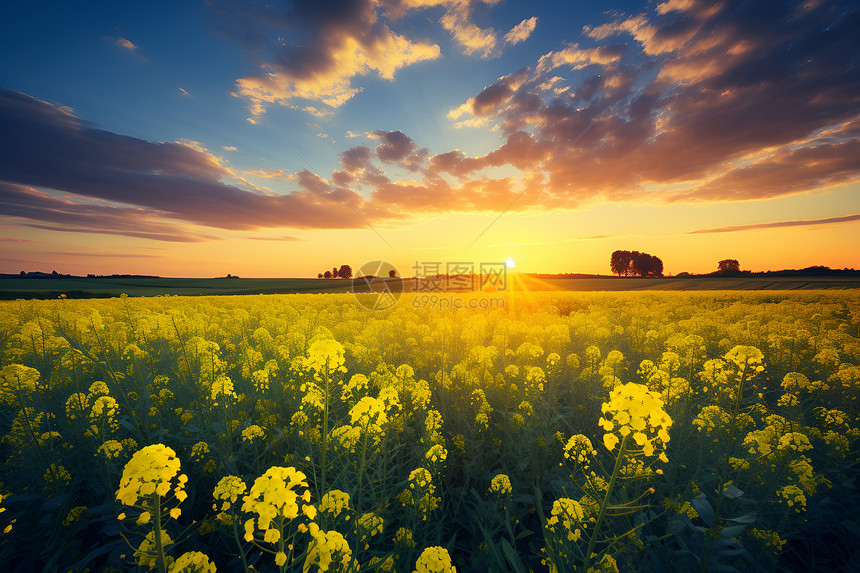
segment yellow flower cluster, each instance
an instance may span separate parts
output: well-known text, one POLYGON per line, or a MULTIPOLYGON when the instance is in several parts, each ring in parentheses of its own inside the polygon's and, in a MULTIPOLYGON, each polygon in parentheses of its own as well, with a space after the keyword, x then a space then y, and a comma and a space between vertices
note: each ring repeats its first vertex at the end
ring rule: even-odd
POLYGON ((368 512, 359 517, 357 524, 359 531, 362 532, 362 538, 369 537, 383 533, 383 518, 373 512, 368 512))
POLYGON ((471 396, 473 408, 477 411, 475 422, 479 428, 489 428, 489 415, 493 410, 486 398, 484 391, 480 389, 474 389, 471 396))
POLYGON ((440 444, 435 444, 425 453, 425 459, 433 463, 439 463, 444 462, 447 458, 447 450, 440 444))
POLYGON ((412 490, 417 488, 422 489, 428 488, 433 493, 432 476, 428 470, 424 468, 417 468, 410 473, 409 480, 409 485, 412 490))
MULTIPOLYGON (((350 497, 348 493, 335 489, 325 492, 320 501, 318 507, 319 511, 329 513, 336 517, 341 513, 349 510, 350 497)), ((347 519, 350 517, 347 513, 347 519)))
POLYGON ((589 567, 587 573, 619 573, 619 571, 616 560, 608 553, 603 555, 600 561, 592 567, 589 567))
POLYGON ((310 504, 310 493, 305 474, 292 467, 272 466, 260 477, 256 479, 248 494, 243 499, 242 511, 249 513, 256 513, 259 517, 248 519, 244 525, 245 532, 244 539, 249 542, 253 540, 255 529, 262 531, 266 542, 273 543, 278 541, 282 535, 280 529, 271 527, 273 520, 278 519, 280 523, 286 520, 293 520, 303 514, 312 520, 316 514, 316 508, 310 504))
MULTIPOLYGON (((646 386, 634 383, 628 383, 616 387, 610 394, 610 400, 602 405, 603 416, 598 422, 606 432, 603 439, 604 444, 611 452, 619 442, 618 434, 624 439, 631 434, 635 444, 641 448, 645 456, 655 455, 655 445, 664 447, 670 438, 667 430, 672 424, 672 420, 663 409, 663 402, 657 394, 648 390, 646 386)), ((661 452, 659 457, 661 461, 668 462, 665 452, 661 452)))
POLYGON ((551 512, 551 516, 547 521, 547 527, 556 534, 565 534, 569 541, 579 541, 582 531, 579 524, 585 520, 585 513, 582 506, 578 501, 568 498, 560 498, 554 502, 551 512))
POLYGON ((303 567, 303 573, 308 573, 313 566, 317 566, 317 571, 321 572, 330 571, 343 571, 351 560, 352 552, 343 535, 336 531, 322 531, 316 523, 310 523, 308 527, 312 540, 308 548, 308 552, 303 567))
POLYGON ((426 415, 424 423, 427 439, 430 443, 443 443, 443 438, 441 432, 443 421, 440 411, 435 410, 429 410, 426 415))
POLYGON ((571 459, 578 464, 584 469, 588 469, 590 462, 590 458, 597 455, 597 453, 588 437, 582 434, 578 434, 571 437, 564 446, 564 458, 571 459))
POLYGON ((97 449, 97 453, 108 460, 118 458, 121 454, 123 450, 122 443, 116 440, 107 440, 97 449))
POLYGON ((253 443, 257 438, 261 438, 265 437, 265 432, 260 426, 256 425, 252 425, 242 430, 241 434, 242 436, 242 440, 249 443, 253 443))
POLYGON ((768 530, 762 530, 755 528, 751 528, 746 532, 753 538, 763 543, 774 556, 778 556, 782 552, 782 548, 786 541, 781 539, 779 535, 776 531, 768 530))
POLYGON ((424 549, 416 562, 416 567, 413 573, 456 573, 456 569, 453 565, 447 549, 437 546, 432 546, 424 549))
POLYGON ((44 480, 47 485, 55 487, 59 485, 68 486, 71 481, 71 475, 67 469, 62 465, 52 463, 46 471, 44 475, 44 480))
POLYGON ((12 364, 3 367, 0 371, 0 403, 10 404, 18 399, 19 393, 24 394, 28 394, 36 389, 40 376, 39 371, 34 368, 18 364, 12 364))
POLYGON ((247 489, 247 484, 239 477, 231 475, 221 478, 213 491, 213 497, 216 501, 221 501, 220 507, 214 506, 212 507, 223 512, 229 510, 238 499, 247 489))
POLYGON ((383 427, 388 421, 385 404, 382 400, 368 396, 365 396, 359 400, 357 404, 350 409, 349 414, 352 425, 360 429, 362 433, 381 438, 384 432, 383 427))
POLYGON ((508 475, 501 473, 493 477, 490 484, 489 491, 498 495, 503 496, 511 494, 512 490, 512 486, 508 475))
POLYGON ((396 544, 411 548, 415 548, 415 543, 413 539, 413 534, 411 529, 400 527, 396 533, 393 540, 396 544))
POLYGON ((322 339, 312 343, 308 351, 308 358, 307 363, 309 367, 317 372, 317 377, 327 373, 330 375, 336 372, 345 372, 344 361, 344 356, 345 352, 344 348, 340 343, 333 339, 322 339))
POLYGON ((214 406, 219 406, 219 400, 228 401, 236 400, 238 397, 235 392, 233 383, 231 379, 225 375, 219 375, 211 385, 210 392, 210 398, 214 406))
MULTIPOLYGON (((75 506, 69 510, 65 517, 63 521, 63 526, 66 527, 79 520, 84 511, 88 508, 85 506, 75 506)), ((0 512, 2 512, 1 508, 0 512)))
POLYGON ((434 497, 435 487, 432 482, 432 474, 425 468, 417 468, 410 473, 409 480, 409 489, 404 490, 397 498, 405 505, 413 505, 422 516, 423 520, 427 521, 427 514, 437 508, 440 498, 434 497))
POLYGON ((172 449, 162 444, 155 444, 145 447, 134 454, 131 459, 125 466, 121 479, 119 489, 116 493, 116 499, 125 505, 132 506, 137 505, 138 499, 147 497, 153 494, 163 497, 173 488, 175 496, 180 503, 188 496, 183 489, 188 477, 180 473, 180 461, 172 449), (176 484, 172 485, 175 477, 176 484))
POLYGON ((798 513, 802 513, 806 508, 807 499, 803 491, 796 485, 791 484, 782 487, 776 492, 778 496, 785 500, 789 508, 793 508, 798 513))
MULTIPOLYGON (((141 542, 134 554, 136 561, 139 566, 154 569, 157 565, 157 544, 155 536, 157 534, 156 530, 151 530, 141 542)), ((160 537, 163 549, 174 543, 172 539, 166 531, 160 530, 160 537)))
POLYGON ((764 356, 758 348, 752 346, 736 345, 724 355, 724 359, 735 364, 741 372, 749 378, 765 370, 761 365, 764 356))
POLYGON ((178 558, 174 562, 170 567, 168 573, 216 573, 216 565, 212 563, 207 555, 198 551, 191 551, 183 554, 178 558))
POLYGON ((191 453, 191 457, 193 461, 201 462, 205 459, 208 454, 210 454, 210 449, 207 443, 202 441, 196 443, 192 446, 191 453))

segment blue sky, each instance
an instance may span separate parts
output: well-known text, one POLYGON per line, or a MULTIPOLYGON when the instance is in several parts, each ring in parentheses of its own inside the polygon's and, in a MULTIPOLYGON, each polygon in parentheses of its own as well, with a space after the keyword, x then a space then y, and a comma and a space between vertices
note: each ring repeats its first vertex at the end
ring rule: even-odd
POLYGON ((0 162, 0 230, 7 255, 0 260, 3 273, 52 264, 65 272, 127 272, 143 268, 151 274, 207 276, 221 264, 247 276, 314 275, 320 258, 361 262, 386 256, 405 268, 430 251, 440 258, 518 258, 520 270, 607 272, 609 253, 617 248, 659 251, 670 270, 706 271, 728 255, 751 267, 860 266, 850 242, 860 237, 858 186, 859 42, 851 32, 860 21, 856 1, 737 2, 733 0, 602 3, 450 0, 332 0, 323 2, 4 3, 0 10, 0 87, 3 93, 6 163, 0 162), (291 261, 270 271, 272 257, 291 261))

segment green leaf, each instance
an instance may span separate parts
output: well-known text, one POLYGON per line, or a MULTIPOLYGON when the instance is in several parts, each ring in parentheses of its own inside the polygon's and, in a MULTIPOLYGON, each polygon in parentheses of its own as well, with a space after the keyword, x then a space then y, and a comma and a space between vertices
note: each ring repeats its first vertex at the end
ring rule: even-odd
POLYGON ((738 525, 734 526, 730 526, 723 528, 720 533, 720 537, 727 538, 733 538, 743 532, 747 527, 747 525, 738 525))
POLYGON ((513 569, 515 573, 526 573, 526 570, 519 556, 507 541, 503 539, 501 542, 502 551, 513 569))
POLYGON ((731 499, 735 499, 741 496, 744 492, 738 488, 733 484, 730 484, 724 491, 723 494, 726 498, 731 499))
POLYGON ((748 513, 735 518, 728 518, 725 520, 743 524, 750 524, 754 522, 757 518, 757 514, 753 513, 748 513))
POLYGON ((705 496, 702 494, 692 500, 691 504, 706 524, 710 527, 713 525, 715 516, 714 511, 710 503, 705 496))

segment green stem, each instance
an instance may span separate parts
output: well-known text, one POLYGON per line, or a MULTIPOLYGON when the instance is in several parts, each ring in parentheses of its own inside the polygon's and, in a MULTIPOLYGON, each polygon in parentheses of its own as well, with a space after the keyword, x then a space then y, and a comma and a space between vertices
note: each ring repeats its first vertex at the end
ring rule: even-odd
POLYGON ((601 504, 594 528, 592 532, 587 550, 585 556, 584 562, 580 570, 583 573, 587 572, 591 557, 606 510, 609 504, 610 497, 622 465, 627 441, 629 437, 629 434, 622 438, 619 452, 616 458, 610 481, 601 504))
POLYGON ((245 551, 239 537, 237 525, 238 519, 237 515, 233 511, 232 518, 232 525, 234 537, 236 543, 239 550, 239 555, 242 562, 244 571, 247 573, 251 572, 250 571, 245 555, 245 551))
POLYGON ((322 451, 321 454, 321 478, 320 497, 327 491, 326 478, 327 469, 326 464, 327 450, 329 430, 329 389, 330 383, 329 370, 327 361, 325 368, 324 406, 323 421, 322 451))
POLYGON ((166 573, 167 569, 166 568, 164 550, 161 532, 161 519, 160 496, 156 493, 151 496, 154 500, 154 512, 155 516, 154 533, 156 548, 156 563, 159 573, 166 573))

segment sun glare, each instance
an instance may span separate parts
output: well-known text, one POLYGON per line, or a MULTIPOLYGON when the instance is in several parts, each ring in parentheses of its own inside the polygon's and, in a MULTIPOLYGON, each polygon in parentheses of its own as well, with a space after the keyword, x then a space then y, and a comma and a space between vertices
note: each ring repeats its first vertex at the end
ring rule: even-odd
POLYGON ((506 259, 505 264, 507 268, 514 268, 516 267, 514 259, 510 257, 506 259))

